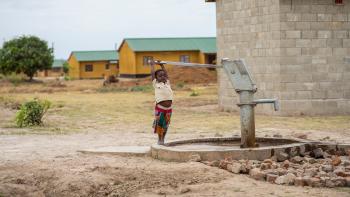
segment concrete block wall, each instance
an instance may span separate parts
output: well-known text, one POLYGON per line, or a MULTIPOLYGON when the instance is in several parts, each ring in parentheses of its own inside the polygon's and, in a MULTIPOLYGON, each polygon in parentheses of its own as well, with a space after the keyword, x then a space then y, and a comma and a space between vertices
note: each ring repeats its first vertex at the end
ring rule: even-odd
MULTIPOLYGON (((280 36, 279 25, 280 17, 278 0, 263 0, 259 1, 253 0, 220 0, 216 2, 217 8, 217 31, 218 53, 218 59, 226 57, 233 59, 244 58, 248 65, 248 69, 253 73, 253 79, 257 83, 258 91, 255 98, 271 98, 278 97, 279 91, 278 81, 280 81, 279 70, 280 36)), ((219 105, 222 110, 227 111, 238 111, 237 105, 238 101, 237 95, 228 80, 226 75, 223 70, 218 70, 219 96, 219 105)), ((257 107, 257 111, 273 113, 272 106, 261 106, 257 107)))
MULTIPOLYGON (((350 0, 344 0, 344 5, 335 5, 333 0, 217 0, 217 26, 218 58, 228 57, 234 59, 244 57, 259 88, 255 98, 280 98, 282 111, 275 113, 270 105, 258 106, 256 111, 260 113, 280 115, 333 115, 350 114, 350 64, 345 62, 344 58, 350 56, 350 0)), ((219 105, 222 110, 232 111, 237 109, 237 98, 223 71, 219 71, 219 105)))

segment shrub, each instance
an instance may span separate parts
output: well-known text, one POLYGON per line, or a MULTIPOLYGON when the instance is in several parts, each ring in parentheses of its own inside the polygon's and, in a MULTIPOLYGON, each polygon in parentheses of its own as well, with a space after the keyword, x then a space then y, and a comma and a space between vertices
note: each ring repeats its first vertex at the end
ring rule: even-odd
POLYGON ((42 119, 44 115, 47 111, 50 108, 51 104, 49 101, 45 100, 42 101, 38 99, 34 99, 34 100, 27 102, 23 103, 16 115, 15 119, 17 126, 22 127, 38 125, 42 125, 42 119))
POLYGON ((199 94, 196 90, 192 90, 192 91, 190 95, 191 96, 199 96, 199 94))
POLYGON ((65 75, 64 78, 65 82, 66 81, 72 80, 71 79, 69 76, 65 75))
POLYGON ((184 87, 185 85, 185 83, 183 82, 178 82, 176 85, 176 87, 180 89, 184 87))

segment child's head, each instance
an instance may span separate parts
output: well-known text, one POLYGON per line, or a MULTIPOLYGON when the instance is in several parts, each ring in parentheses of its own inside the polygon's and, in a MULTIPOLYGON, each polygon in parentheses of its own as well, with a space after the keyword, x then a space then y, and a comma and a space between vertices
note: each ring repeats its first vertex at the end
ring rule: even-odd
POLYGON ((160 82, 164 82, 164 83, 166 82, 168 78, 165 72, 163 71, 165 70, 159 69, 155 71, 155 76, 156 80, 160 82))

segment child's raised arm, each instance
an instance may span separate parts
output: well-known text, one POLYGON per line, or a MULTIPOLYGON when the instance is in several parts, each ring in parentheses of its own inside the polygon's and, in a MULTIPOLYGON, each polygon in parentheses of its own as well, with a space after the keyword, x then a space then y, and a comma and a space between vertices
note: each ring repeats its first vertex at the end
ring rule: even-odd
POLYGON ((154 67, 154 63, 155 62, 151 61, 150 60, 151 70, 152 82, 155 78, 155 72, 154 67))
POLYGON ((168 74, 163 64, 160 64, 160 65, 166 76, 168 79, 168 74))

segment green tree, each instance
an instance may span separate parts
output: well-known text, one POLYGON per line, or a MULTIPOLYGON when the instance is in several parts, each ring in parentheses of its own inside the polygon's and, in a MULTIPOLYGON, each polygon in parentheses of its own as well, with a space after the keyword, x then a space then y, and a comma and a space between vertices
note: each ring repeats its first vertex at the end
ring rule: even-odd
POLYGON ((63 67, 63 72, 66 74, 68 74, 70 66, 67 62, 64 62, 63 67))
POLYGON ((51 68, 54 58, 53 53, 53 49, 48 47, 47 42, 35 36, 23 36, 4 42, 3 47, 0 51, 0 73, 7 75, 11 73, 23 73, 27 75, 31 80, 36 72, 51 68))

